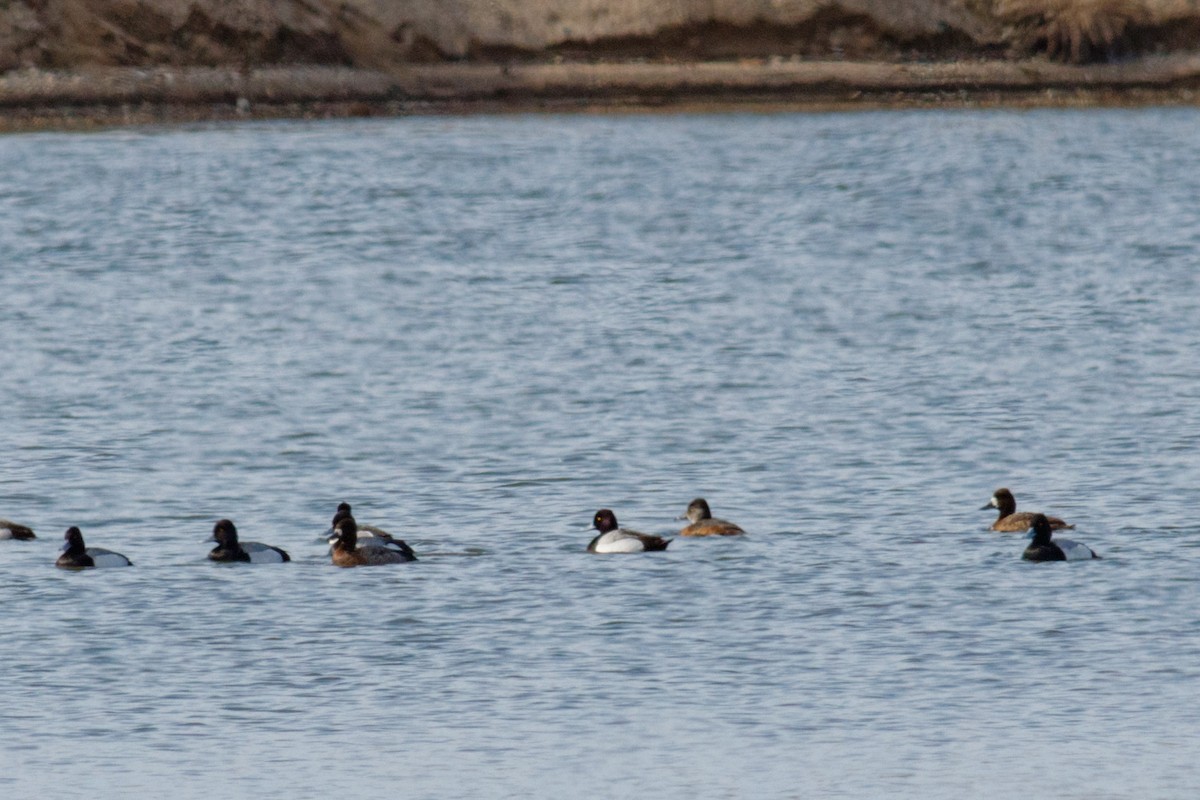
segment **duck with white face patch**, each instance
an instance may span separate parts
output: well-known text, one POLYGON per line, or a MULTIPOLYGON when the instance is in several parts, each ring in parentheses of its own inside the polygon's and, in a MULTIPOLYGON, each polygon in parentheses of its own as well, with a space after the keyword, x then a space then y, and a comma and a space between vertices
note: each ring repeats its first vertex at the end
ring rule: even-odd
MULTIPOLYGON (((1023 532, 1028 531, 1037 512, 1016 512, 1016 499, 1008 488, 1000 488, 995 491, 988 504, 983 505, 980 510, 998 509, 999 515, 997 519, 991 526, 991 530, 1003 532, 1023 532)), ((1047 516, 1047 520, 1053 529, 1073 529, 1074 526, 1057 517, 1047 516)))
POLYGON ((359 547, 357 523, 352 516, 347 515, 338 521, 334 529, 335 537, 331 550, 331 563, 340 567, 350 567, 405 563, 417 560, 409 547, 402 542, 386 542, 376 546, 359 547))
MULTIPOLYGON (((356 522, 356 547, 381 547, 404 553, 412 560, 417 560, 415 552, 407 543, 377 526, 360 524, 356 522)), ((328 543, 332 546, 337 538, 335 531, 339 522, 347 517, 352 517, 352 508, 349 503, 341 502, 337 508, 329 529, 326 534, 328 543)))

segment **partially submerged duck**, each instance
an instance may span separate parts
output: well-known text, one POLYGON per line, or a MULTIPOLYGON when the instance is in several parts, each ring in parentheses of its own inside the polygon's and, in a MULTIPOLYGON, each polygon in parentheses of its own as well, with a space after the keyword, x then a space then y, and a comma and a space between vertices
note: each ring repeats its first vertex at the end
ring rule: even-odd
POLYGON ((590 553, 627 553, 665 550, 671 541, 657 536, 620 528, 614 513, 608 509, 601 509, 595 513, 592 527, 599 531, 599 535, 592 539, 587 548, 590 553))
POLYGON ((115 552, 101 548, 86 547, 80 529, 73 526, 66 531, 62 548, 62 553, 55 562, 57 567, 67 569, 81 569, 97 567, 116 567, 132 566, 132 562, 125 556, 115 552))
POLYGON ((1048 517, 1042 514, 1033 514, 1031 542, 1023 552, 1023 559, 1037 562, 1048 561, 1068 561, 1096 559, 1100 558, 1091 548, 1084 544, 1066 539, 1052 539, 1052 526, 1048 517))
POLYGON ((217 546, 209 552, 208 557, 212 561, 224 563, 235 562, 264 563, 281 563, 291 561, 290 556, 283 549, 257 542, 240 542, 237 530, 233 522, 227 519, 222 519, 215 524, 211 541, 217 542, 217 546))
POLYGON ((33 530, 26 526, 15 523, 5 519, 0 519, 0 540, 10 539, 13 540, 33 540, 37 538, 33 530))
MULTIPOLYGON (((999 515, 997 519, 991 526, 992 530, 1004 532, 1024 532, 1030 529, 1037 512, 1016 512, 1016 502, 1012 493, 1006 488, 1000 488, 995 491, 988 504, 984 506, 979 510, 998 509, 999 515)), ((1047 516, 1048 521, 1052 529, 1074 529, 1074 526, 1057 517, 1047 516)))
POLYGON ((347 515, 338 521, 334 529, 335 538, 331 550, 331 564, 342 567, 349 567, 404 563, 417 560, 408 546, 404 545, 402 549, 395 546, 398 542, 384 542, 373 546, 359 547, 357 524, 352 516, 347 515))
POLYGON ((745 531, 734 523, 712 517, 710 509, 705 499, 696 497, 689 505, 684 515, 677 519, 687 519, 692 523, 680 530, 680 535, 690 537, 743 535, 745 531))

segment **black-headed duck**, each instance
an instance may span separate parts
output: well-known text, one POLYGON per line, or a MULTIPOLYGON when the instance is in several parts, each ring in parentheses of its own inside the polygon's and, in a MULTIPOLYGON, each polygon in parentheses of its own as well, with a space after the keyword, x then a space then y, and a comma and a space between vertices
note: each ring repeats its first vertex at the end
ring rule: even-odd
POLYGON ((86 547, 80 529, 73 526, 65 532, 62 553, 55 562, 57 567, 67 569, 81 569, 97 567, 119 567, 132 566, 132 562, 126 557, 118 553, 101 548, 86 547))
POLYGON ((684 515, 677 519, 687 519, 691 523, 680 531, 680 535, 685 537, 728 536, 741 535, 746 532, 736 524, 717 518, 713 518, 709 506, 704 498, 696 498, 689 505, 684 515))
POLYGON ((384 543, 374 546, 358 547, 357 524, 352 516, 347 515, 338 521, 334 528, 335 538, 331 550, 331 564, 342 567, 351 567, 403 563, 415 561, 415 557, 411 553, 411 549, 405 550, 392 546, 396 543, 384 543))
POLYGON ((1096 559, 1100 558, 1091 548, 1084 544, 1066 539, 1052 539, 1053 529, 1048 517, 1042 514, 1033 514, 1031 542, 1023 552, 1023 559, 1036 562, 1049 561, 1067 561, 1096 559))
POLYGON ((227 519, 222 519, 215 524, 211 541, 217 542, 217 546, 209 552, 208 557, 212 561, 224 563, 235 562, 264 563, 281 563, 291 561, 290 556, 283 549, 257 542, 240 542, 237 530, 233 522, 227 519))
MULTIPOLYGON (((356 522, 357 530, 357 547, 383 547, 407 554, 411 560, 417 560, 415 553, 407 543, 384 530, 372 525, 360 524, 356 522)), ((335 531, 339 522, 346 517, 352 517, 352 509, 349 503, 341 502, 338 506, 327 534, 328 541, 332 545, 337 537, 335 531)))
MULTIPOLYGON (((991 526, 991 530, 1003 532, 1024 532, 1030 529, 1033 518, 1037 516, 1036 512, 1016 512, 1016 502, 1012 493, 1006 488, 1000 488, 995 491, 988 504, 984 505, 980 510, 998 509, 999 515, 997 519, 991 526)), ((1052 529, 1074 529, 1074 526, 1057 517, 1047 516, 1048 521, 1052 529)))
POLYGON ((640 533, 635 531, 620 528, 613 510, 601 509, 595 513, 592 527, 599 531, 599 535, 592 539, 587 548, 589 552, 605 554, 610 553, 627 553, 665 550, 671 541, 658 536, 640 533))

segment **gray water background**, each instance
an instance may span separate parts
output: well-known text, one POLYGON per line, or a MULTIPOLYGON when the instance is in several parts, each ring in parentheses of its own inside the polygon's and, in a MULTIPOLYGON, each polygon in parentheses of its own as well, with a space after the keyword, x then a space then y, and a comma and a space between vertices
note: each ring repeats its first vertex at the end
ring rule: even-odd
POLYGON ((1194 797, 1200 786, 1200 358, 1200 111, 1142 110, 433 118, 30 134, 0 137, 0 514, 36 527, 38 542, 1 542, 0 795, 7 798, 632 797, 1194 797), (743 540, 677 540, 662 554, 599 558, 584 553, 592 512, 610 506, 626 526, 666 534, 695 495, 750 531, 743 540), (1066 516, 1103 561, 1035 566, 1019 560, 1025 538, 988 532, 992 514, 977 509, 1003 484, 1023 507, 1066 516), (340 500, 413 544, 423 560, 398 568, 335 570, 318 538, 340 500), (257 568, 210 565, 204 541, 218 517, 234 518, 244 537, 286 547, 295 563, 257 568), (66 526, 133 559, 135 568, 72 574, 52 567, 66 526))

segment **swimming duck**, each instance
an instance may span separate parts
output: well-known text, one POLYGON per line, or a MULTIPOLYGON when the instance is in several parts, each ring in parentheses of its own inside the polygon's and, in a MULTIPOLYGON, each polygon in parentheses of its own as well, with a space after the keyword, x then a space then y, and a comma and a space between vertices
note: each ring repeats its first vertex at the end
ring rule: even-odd
POLYGON ((658 536, 645 534, 630 530, 620 528, 614 513, 608 509, 601 509, 595 513, 592 527, 599 531, 599 535, 592 539, 587 548, 590 553, 626 553, 665 550, 671 541, 658 536))
POLYGON ((680 531, 680 536, 724 536, 741 535, 746 532, 734 523, 712 517, 709 507, 705 499, 696 497, 689 505, 684 515, 676 519, 687 519, 691 523, 680 531))
POLYGON ((80 529, 73 526, 65 532, 62 553, 55 562, 57 567, 67 569, 80 569, 96 567, 105 567, 132 566, 132 562, 123 555, 101 548, 86 548, 80 529))
POLYGON ((4 519, 0 519, 0 540, 8 539, 17 540, 32 540, 37 538, 33 530, 25 526, 4 519))
MULTIPOLYGON (((417 560, 414 550, 404 541, 393 536, 386 531, 375 526, 356 523, 357 527, 357 547, 386 547, 407 554, 411 560, 417 560)), ((338 505, 327 534, 328 541, 332 545, 336 539, 335 529, 338 523, 346 517, 352 517, 352 510, 350 504, 343 502, 338 505)))
POLYGON ((1052 525, 1048 517, 1042 514, 1033 514, 1031 542, 1023 552, 1023 559, 1037 562, 1048 561, 1067 561, 1096 559, 1100 558, 1091 548, 1081 543, 1065 539, 1052 540, 1052 525))
POLYGON ((209 552, 208 557, 211 561, 220 562, 280 563, 291 561, 290 556, 283 549, 257 542, 239 542, 238 533, 234 523, 226 518, 215 523, 211 540, 217 542, 217 546, 209 552))
MULTIPOLYGON (((1016 512, 1016 502, 1012 493, 1006 488, 1000 488, 995 491, 988 504, 984 506, 979 510, 986 510, 994 508, 999 510, 999 515, 997 519, 991 526, 992 530, 1004 532, 1023 532, 1029 530, 1036 512, 1016 512)), ((1052 529, 1074 529, 1074 526, 1057 517, 1047 516, 1048 521, 1052 529)))
POLYGON ((376 546, 358 547, 357 524, 352 516, 347 515, 338 521, 334 528, 335 538, 331 551, 331 561, 334 565, 342 567, 352 567, 412 562, 416 560, 406 544, 403 549, 394 546, 397 542, 382 543, 376 546))

